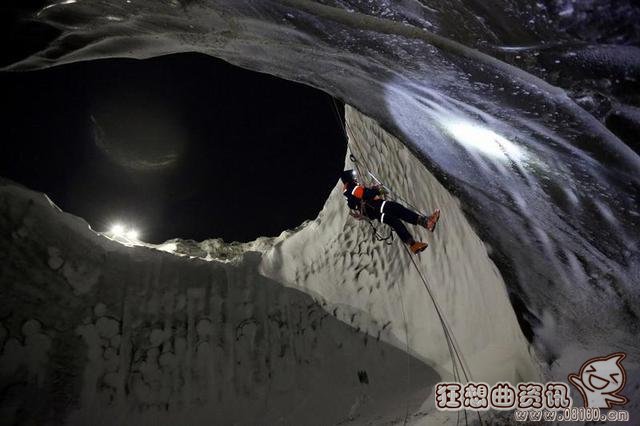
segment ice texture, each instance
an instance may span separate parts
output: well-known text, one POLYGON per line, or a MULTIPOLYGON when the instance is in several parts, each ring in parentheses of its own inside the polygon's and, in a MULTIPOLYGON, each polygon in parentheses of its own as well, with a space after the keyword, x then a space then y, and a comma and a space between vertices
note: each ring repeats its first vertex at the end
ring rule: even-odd
MULTIPOLYGON (((638 205, 640 157, 603 125, 609 98, 628 87, 640 77, 632 24, 627 24, 627 45, 617 49, 627 60, 618 60, 612 44, 590 46, 573 31, 594 21, 583 4, 571 15, 566 7, 557 4, 497 1, 486 9, 472 2, 351 2, 279 1, 131 2, 86 0, 53 4, 40 12, 36 18, 60 29, 63 33, 46 49, 10 67, 16 71, 105 57, 147 57, 175 52, 196 51, 219 57, 235 64, 321 88, 353 105, 400 139, 443 184, 460 199, 466 215, 492 250, 492 256, 505 279, 523 330, 551 368, 567 367, 561 360, 577 347, 584 351, 629 351, 628 362, 637 363, 638 292, 640 224, 638 205), (593 111, 587 111, 572 99, 595 99, 593 111)), ((625 2, 610 9, 623 23, 638 10, 625 2)), ((613 43, 612 35, 599 26, 602 40, 613 43)), ((635 102, 632 95, 621 93, 621 102, 635 102)))
MULTIPOLYGON (((21 396, 34 391, 42 395, 29 418, 38 421, 51 417, 68 424, 172 424, 176 422, 254 424, 266 419, 266 424, 332 424, 351 419, 356 423, 410 420, 415 423, 452 420, 457 414, 434 412, 432 393, 435 382, 452 379, 452 365, 441 325, 421 281, 397 238, 391 246, 372 240, 368 225, 354 220, 347 213, 338 182, 318 217, 274 238, 261 238, 251 243, 225 245, 216 239, 199 243, 177 240, 163 245, 125 245, 92 231, 83 220, 59 211, 46 197, 6 181, 0 188, 0 228, 5 232, 18 228, 24 231, 2 241, 10 256, 2 259, 3 330, 13 339, 37 335, 27 370, 18 367, 28 348, 9 344, 3 353, 4 385, 16 387, 1 404, 7 419, 17 419, 24 407, 34 402, 21 396), (83 275, 67 275, 62 265, 83 265, 83 275)), ((453 332, 466 365, 474 380, 493 383, 499 380, 540 380, 542 376, 533 350, 521 332, 499 272, 455 199, 405 146, 369 118, 348 107, 347 121, 353 149, 370 149, 365 161, 375 164, 391 186, 426 209, 438 206, 444 213, 435 235, 414 229, 415 235, 432 245, 418 260, 453 332)))
POLYGON ((46 197, 9 182, 0 183, 0 299, 0 378, 3 391, 0 401, 1 424, 131 425, 292 424, 327 425, 351 420, 361 423, 394 421, 418 411, 441 376, 424 361, 390 344, 392 329, 377 325, 366 311, 351 310, 359 319, 349 324, 341 320, 345 310, 333 314, 314 298, 258 273, 263 253, 246 249, 231 261, 203 259, 183 256, 144 246, 128 247, 94 232, 80 219, 54 209, 46 197), (51 268, 50 254, 55 252, 55 264, 82 265, 83 274, 68 274, 63 267, 51 268))
MULTIPOLYGON (((150 1, 85 0, 53 3, 34 18, 59 28, 62 34, 46 48, 9 68, 18 71, 108 57, 142 58, 190 50, 218 57, 238 65, 317 87, 343 100, 400 140, 459 203, 466 219, 484 243, 504 282, 522 332, 533 345, 547 378, 564 381, 586 358, 624 350, 627 373, 637 383, 640 282, 640 159, 636 142, 639 66, 638 5, 632 1, 425 1, 355 1, 267 0, 150 1)), ((365 143, 361 157, 370 158, 380 176, 418 198, 420 183, 401 169, 387 175, 384 162, 375 163, 376 154, 365 143)), ((12 238, 28 236, 28 228, 21 226, 11 231, 12 238)), ((87 270, 71 263, 71 276, 82 276, 87 270)), ((78 296, 95 290, 94 285, 74 288, 78 296)), ((627 389, 629 399, 637 401, 638 386, 627 389)), ((454 281, 455 270, 442 275, 454 281)), ((233 258, 236 248, 224 249, 233 258)))

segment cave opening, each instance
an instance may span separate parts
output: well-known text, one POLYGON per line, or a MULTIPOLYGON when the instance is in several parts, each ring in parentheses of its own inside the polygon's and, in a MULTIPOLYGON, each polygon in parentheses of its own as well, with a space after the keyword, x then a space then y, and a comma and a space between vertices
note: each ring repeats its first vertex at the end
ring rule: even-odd
POLYGON ((206 55, 190 53, 164 56, 145 60, 114 59, 84 62, 26 73, 0 73, 0 85, 7 108, 1 120, 5 135, 0 158, 0 175, 48 195, 62 210, 84 218, 96 231, 106 231, 116 223, 138 229, 142 242, 159 243, 174 238, 199 240, 222 237, 225 241, 250 241, 259 236, 273 236, 316 217, 337 181, 345 159, 346 145, 331 97, 324 92, 269 75, 246 70, 206 55))

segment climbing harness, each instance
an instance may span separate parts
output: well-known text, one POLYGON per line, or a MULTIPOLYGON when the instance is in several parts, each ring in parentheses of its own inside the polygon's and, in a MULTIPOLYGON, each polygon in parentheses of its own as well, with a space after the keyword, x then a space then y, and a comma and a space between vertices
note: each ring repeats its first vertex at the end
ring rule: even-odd
POLYGON ((361 200, 359 210, 354 209, 350 209, 349 214, 352 217, 356 220, 363 221, 367 222, 370 226, 372 231, 372 240, 382 242, 387 245, 391 245, 394 239, 392 230, 390 230, 386 236, 379 232, 374 224, 372 219, 367 216, 363 213, 366 206, 369 205, 365 200, 361 200))
MULTIPOLYGON (((455 337, 451 327, 448 323, 442 310, 432 290, 428 279, 421 271, 410 251, 407 247, 403 245, 405 251, 422 282, 434 307, 438 318, 442 328, 452 365, 452 370, 454 381, 459 382, 468 382, 472 380, 469 368, 462 355, 460 347, 455 337)), ((390 199, 395 199, 410 207, 416 211, 421 211, 401 197, 373 174, 367 164, 361 165, 357 158, 352 151, 347 130, 348 124, 346 126, 342 121, 337 103, 333 96, 332 101, 337 119, 343 131, 344 136, 347 142, 347 148, 349 151, 349 158, 353 163, 360 177, 366 175, 362 173, 361 166, 364 166, 367 173, 379 186, 384 188, 390 197, 390 199)), ((398 286, 403 317, 405 325, 407 364, 407 386, 410 386, 410 350, 408 338, 408 326, 401 288, 398 286)), ((466 426, 469 420, 466 409, 461 411, 464 413, 464 420, 466 426)), ((404 424, 407 424, 409 413, 407 404, 405 413, 404 424)), ((482 419, 480 412, 476 411, 479 422, 482 424, 482 419)), ((378 234, 371 220, 367 218, 374 230, 374 234, 378 234)), ((456 425, 460 420, 460 411, 458 411, 456 425)), ((394 241, 391 237, 390 242, 384 241, 390 245, 394 241)), ((361 160, 366 157, 360 156, 361 160)), ((365 206, 361 205, 361 209, 365 206)))

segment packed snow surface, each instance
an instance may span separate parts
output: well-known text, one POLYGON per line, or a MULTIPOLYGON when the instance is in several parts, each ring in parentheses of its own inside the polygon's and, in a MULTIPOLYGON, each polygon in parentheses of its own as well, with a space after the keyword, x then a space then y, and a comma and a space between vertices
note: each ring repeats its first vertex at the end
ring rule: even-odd
MULTIPOLYGON (((369 226, 348 216, 338 183, 317 218, 279 236, 242 244, 210 240, 199 243, 177 240, 158 245, 114 239, 92 231, 83 220, 62 212, 45 196, 6 182, 0 189, 0 227, 5 235, 2 283, 4 349, 1 355, 5 383, 13 389, 2 405, 7 419, 17 420, 28 404, 33 410, 30 418, 40 421, 51 419, 69 424, 210 424, 211 418, 223 424, 333 424, 348 421, 358 424, 404 421, 419 424, 452 421, 456 414, 434 411, 433 384, 453 378, 453 366, 441 324, 421 280, 398 240, 389 245, 372 240, 369 226), (43 395, 36 404, 22 396, 33 391, 43 395), (19 304, 19 313, 10 309, 19 304)), ((353 148, 359 150, 369 147, 370 153, 361 159, 376 167, 396 189, 426 208, 438 205, 444 213, 435 235, 413 228, 415 236, 432 244, 417 260, 455 337, 466 368, 477 382, 541 380, 538 363, 516 320, 501 276, 460 208, 460 204, 399 141, 354 109, 348 108, 347 121, 353 148)))
MULTIPOLYGON (((127 246, 91 231, 84 221, 55 209, 43 195, 4 181, 0 186, 1 274, 0 369, 3 391, 0 409, 3 424, 129 425, 294 424, 328 425, 353 420, 359 423, 390 422, 418 412, 440 376, 427 363, 385 342, 391 334, 379 327, 377 337, 339 319, 310 296, 268 278, 258 272, 263 253, 249 250, 237 254, 232 261, 207 260, 178 255, 142 245, 127 246), (411 372, 411 381, 407 382, 407 367, 411 372)), ((358 322, 367 323, 367 312, 358 312, 358 322)))
MULTIPOLYGON (((372 1, 251 0, 157 1, 82 0, 51 3, 34 18, 57 27, 62 33, 48 48, 10 67, 17 71, 107 57, 146 57, 191 50, 219 57, 237 65, 311 85, 341 98, 395 136, 455 199, 498 270, 493 276, 485 264, 477 279, 498 294, 502 280, 521 329, 542 362, 545 377, 564 381, 587 358, 624 350, 628 377, 637 382, 640 278, 640 159, 637 153, 637 117, 640 65, 638 5, 631 1, 446 1, 442 0, 372 1)), ((357 296, 331 285, 321 286, 317 269, 328 264, 311 248, 318 261, 293 265, 276 243, 260 262, 261 271, 288 284, 299 283, 320 300, 335 304, 338 297, 363 303, 357 296)), ((432 208, 427 192, 434 188, 417 167, 393 167, 374 151, 375 139, 364 134, 356 157, 396 189, 432 208)), ((442 285, 440 297, 470 297, 470 288, 456 275, 453 262, 448 271, 432 270, 434 287, 442 285)), ((408 271, 399 251, 385 254, 380 247, 370 270, 388 272, 385 283, 408 271)), ((531 370, 518 334, 509 327, 509 363, 526 376, 531 370)), ((439 349, 426 347, 428 342, 408 339, 414 355, 446 375, 439 349)), ((86 291, 92 270, 72 269, 67 278, 81 291, 86 291)), ((419 336, 428 336, 432 326, 419 323, 416 306, 407 305, 405 312, 419 336)), ((471 340, 463 342, 473 348, 480 344, 462 324, 464 319, 452 312, 450 319, 471 340)), ((393 309, 377 302, 365 309, 376 320, 393 309)), ((509 322, 507 308, 498 300, 500 324, 509 322)), ((431 257, 421 260, 428 263, 444 255, 434 242, 431 257)), ((637 401, 638 387, 629 385, 626 395, 637 401)), ((470 243, 466 255, 478 255, 481 248, 470 243)), ((295 235, 280 246, 300 247, 295 235)), ((391 336, 401 342, 403 329, 395 327, 391 336)), ((354 262, 354 252, 345 250, 344 263, 354 262)), ((442 301, 455 311, 455 300, 442 301)), ((418 289, 406 289, 413 300, 418 289)), ((454 239, 462 231, 448 229, 454 239)), ((327 267, 332 279, 339 276, 327 267)))

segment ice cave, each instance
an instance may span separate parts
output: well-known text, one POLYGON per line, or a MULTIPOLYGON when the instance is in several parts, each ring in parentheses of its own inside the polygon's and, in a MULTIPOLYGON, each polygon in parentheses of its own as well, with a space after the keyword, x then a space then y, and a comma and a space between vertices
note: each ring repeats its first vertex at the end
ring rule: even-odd
MULTIPOLYGON (((631 0, 490 0, 362 0, 69 0, 44 3, 31 13, 29 20, 52 30, 28 55, 5 63, 2 73, 24 72, 106 58, 148 58, 183 52, 200 52, 244 68, 311 86, 345 103, 344 128, 349 143, 343 166, 378 178, 399 197, 425 209, 439 207, 443 214, 436 233, 420 232, 430 247, 418 257, 404 250, 399 240, 390 245, 371 239, 371 229, 349 216, 338 179, 319 214, 292 229, 244 243, 227 243, 215 238, 199 242, 175 238, 160 244, 110 238, 92 229, 83 219, 63 211, 48 196, 6 179, 0 180, 0 377, 1 424, 130 425, 272 425, 515 424, 510 410, 444 410, 436 408, 435 385, 442 382, 513 383, 566 382, 588 359, 623 352, 625 409, 636 424, 640 394, 640 156, 640 7, 631 0)), ((574 406, 583 406, 576 387, 570 388, 574 406)))

